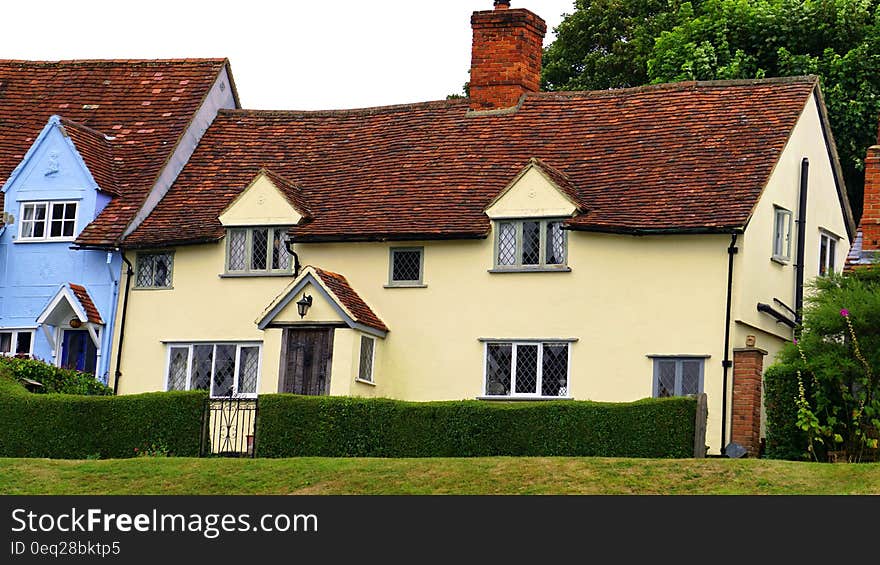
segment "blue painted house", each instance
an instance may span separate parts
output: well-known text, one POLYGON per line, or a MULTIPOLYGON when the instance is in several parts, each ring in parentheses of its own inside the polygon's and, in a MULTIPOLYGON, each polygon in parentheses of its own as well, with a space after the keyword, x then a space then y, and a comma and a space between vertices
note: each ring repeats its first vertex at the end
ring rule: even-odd
MULTIPOLYGON (((120 248, 120 241, 143 220, 167 191, 219 109, 240 107, 227 60, 223 59, 147 61, 79 61, 37 62, 0 60, 0 328, 0 355, 32 356, 59 366, 90 372, 105 384, 113 367, 114 340, 118 334, 117 312, 134 273, 120 248)), ((150 276, 164 277, 173 266, 153 264, 150 276)))

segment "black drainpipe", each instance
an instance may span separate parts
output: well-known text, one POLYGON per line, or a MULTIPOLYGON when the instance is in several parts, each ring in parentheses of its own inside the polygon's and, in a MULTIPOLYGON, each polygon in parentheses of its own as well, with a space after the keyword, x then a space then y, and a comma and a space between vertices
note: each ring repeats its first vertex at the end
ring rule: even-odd
POLYGON ((797 326, 801 326, 804 297, 803 299, 805 248, 806 224, 806 213, 809 171, 809 161, 807 157, 803 157, 801 165, 801 171, 798 210, 797 225, 797 242, 795 272, 795 313, 797 326))
POLYGON ((298 255, 292 248, 293 244, 292 236, 288 236, 283 240, 288 253, 294 258, 293 273, 295 279, 298 275, 301 267, 298 255))
POLYGON ((122 373, 120 369, 123 344, 128 301, 130 288, 130 282, 134 272, 131 262, 127 259, 123 250, 120 250, 122 259, 127 266, 126 277, 126 285, 124 295, 123 306, 120 321, 120 332, 117 350, 116 366, 114 384, 114 395, 118 394, 118 384, 122 373))
POLYGON ((727 404, 728 375, 732 362, 729 355, 732 301, 732 291, 734 264, 734 255, 738 253, 738 249, 736 246, 737 238, 737 234, 732 234, 730 245, 727 250, 728 254, 728 270, 726 304, 724 349, 724 358, 722 362, 723 372, 722 405, 721 434, 721 445, 720 449, 722 454, 724 453, 725 442, 726 438, 727 404))

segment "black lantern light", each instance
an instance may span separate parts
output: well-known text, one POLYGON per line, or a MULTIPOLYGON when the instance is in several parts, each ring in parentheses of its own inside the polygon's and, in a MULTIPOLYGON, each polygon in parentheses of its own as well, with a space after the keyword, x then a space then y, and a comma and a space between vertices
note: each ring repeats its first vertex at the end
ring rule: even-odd
POLYGON ((301 318, 305 316, 308 309, 312 304, 312 295, 304 295, 301 299, 296 302, 298 312, 301 318))

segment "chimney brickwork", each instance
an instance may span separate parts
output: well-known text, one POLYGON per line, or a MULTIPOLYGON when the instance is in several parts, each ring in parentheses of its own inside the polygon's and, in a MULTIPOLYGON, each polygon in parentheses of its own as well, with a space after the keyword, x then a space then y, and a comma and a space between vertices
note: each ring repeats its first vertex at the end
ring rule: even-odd
POLYGON ((471 75, 469 86, 470 108, 475 111, 503 109, 515 106, 522 95, 528 92, 537 92, 540 88, 541 63, 543 42, 547 24, 540 17, 525 9, 509 9, 509 1, 496 0, 494 10, 473 12, 471 20, 473 35, 471 75))

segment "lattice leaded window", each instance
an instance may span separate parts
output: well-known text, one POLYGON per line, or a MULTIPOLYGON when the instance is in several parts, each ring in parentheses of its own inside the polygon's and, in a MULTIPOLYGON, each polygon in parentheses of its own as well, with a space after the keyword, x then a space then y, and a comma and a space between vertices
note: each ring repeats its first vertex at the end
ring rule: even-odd
POLYGON ((200 343, 198 344, 173 344, 168 346, 167 390, 209 390, 212 397, 233 396, 256 396, 260 364, 261 348, 259 344, 221 343, 200 343))
POLYGON ((375 347, 375 339, 367 336, 361 336, 361 341, 358 378, 364 381, 373 382, 373 371, 375 347))
POLYGON ((660 397, 681 396, 701 393, 703 389, 704 358, 689 358, 659 357, 654 359, 654 380, 653 391, 654 397, 660 397))
POLYGON ((253 274, 286 273, 291 271, 291 258, 284 243, 286 227, 254 227, 252 228, 232 228, 227 230, 227 248, 226 271, 233 274, 253 274))
POLYGON ((486 369, 485 396, 510 396, 563 397, 568 396, 569 362, 569 344, 552 342, 491 342, 486 344, 486 369))
POLYGON ((135 288, 170 288, 172 284, 173 254, 169 252, 161 253, 138 253, 136 261, 136 275, 135 288))
POLYGON ((423 281, 423 255, 424 251, 422 247, 409 247, 405 248, 390 248, 390 276, 389 285, 396 286, 421 285, 423 281))
POLYGON ((496 222, 496 235, 495 246, 496 268, 511 270, 525 270, 537 268, 547 268, 564 267, 567 261, 567 234, 562 228, 562 222, 558 220, 539 220, 504 220, 496 222))

